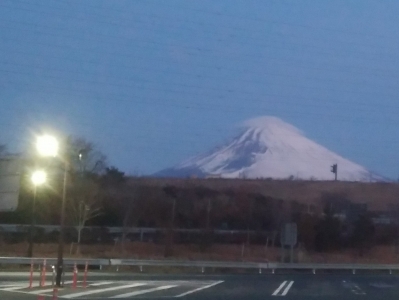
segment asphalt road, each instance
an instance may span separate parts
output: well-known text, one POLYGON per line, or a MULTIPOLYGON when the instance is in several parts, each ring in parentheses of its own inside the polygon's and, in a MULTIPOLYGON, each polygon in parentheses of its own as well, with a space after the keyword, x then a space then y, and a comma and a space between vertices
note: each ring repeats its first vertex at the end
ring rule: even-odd
MULTIPOLYGON (((83 282, 79 281, 77 287, 73 288, 70 281, 66 281, 64 288, 59 289, 57 295, 58 299, 102 299, 111 298, 115 299, 148 298, 154 299, 179 297, 185 299, 276 299, 276 297, 283 297, 291 299, 352 299, 356 298, 369 299, 397 299, 399 294, 399 275, 358 275, 348 274, 332 275, 312 274, 222 275, 160 275, 112 274, 92 274, 88 277, 87 288, 82 287, 83 282)), ((50 280, 47 283, 48 287, 38 288, 38 280, 35 280, 33 288, 29 289, 27 273, 20 276, 12 276, 6 273, 0 273, 0 299, 17 299, 28 300, 53 299, 53 291, 50 280)))

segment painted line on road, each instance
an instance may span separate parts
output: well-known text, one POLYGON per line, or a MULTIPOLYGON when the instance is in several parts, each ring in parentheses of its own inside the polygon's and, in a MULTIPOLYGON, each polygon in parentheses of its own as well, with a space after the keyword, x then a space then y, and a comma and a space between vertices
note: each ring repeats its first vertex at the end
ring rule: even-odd
POLYGON ((13 287, 20 286, 26 286, 26 284, 24 283, 16 283, 14 284, 1 284, 0 287, 1 288, 13 287))
POLYGON ((357 284, 350 281, 347 281, 343 280, 342 283, 344 287, 350 289, 350 290, 353 294, 360 295, 366 295, 366 292, 361 289, 357 284))
POLYGON ((99 286, 111 284, 116 283, 113 281, 109 281, 105 282, 101 282, 89 284, 91 286, 99 286))
MULTIPOLYGON (((46 281, 44 286, 41 286, 40 283, 33 283, 32 286, 34 288, 40 288, 49 287, 53 287, 52 285, 53 283, 49 281, 46 281)), ((72 281, 64 281, 64 285, 71 284, 74 282, 72 281)), ((30 288, 26 285, 24 285, 24 288, 30 288)), ((78 283, 80 282, 79 280, 78 283)))
POLYGON ((15 290, 28 288, 28 285, 21 285, 17 286, 13 285, 15 286, 7 288, 3 288, 0 290, 9 291, 13 291, 15 290))
POLYGON ((285 285, 287 282, 288 281, 283 281, 285 282, 282 282, 278 288, 274 291, 272 295, 275 296, 281 291, 279 290, 282 290, 285 285))
POLYGON ((165 285, 167 286, 163 286, 147 289, 141 290, 133 292, 122 294, 111 297, 112 298, 124 298, 131 297, 148 293, 156 291, 164 290, 172 288, 177 286, 179 285, 165 285))
POLYGON ((353 288, 351 291, 356 294, 359 295, 364 295, 366 294, 356 283, 355 285, 354 283, 353 288))
POLYGON ((39 290, 33 291, 29 291, 29 294, 39 294, 51 292, 55 289, 53 288, 49 289, 39 290))
POLYGON ((221 280, 205 286, 191 290, 184 293, 180 294, 174 297, 182 297, 187 295, 190 294, 206 289, 214 286, 224 282, 225 281, 221 280))
POLYGON ((286 296, 290 289, 294 283, 294 281, 290 281, 289 284, 288 281, 283 281, 278 288, 273 292, 272 296, 286 296), (280 294, 281 290, 283 292, 280 294), (286 284, 288 283, 288 285, 286 284))
POLYGON ((76 298, 82 296, 90 295, 93 294, 106 292, 111 291, 115 291, 115 290, 131 288, 140 286, 147 285, 144 283, 133 283, 135 284, 125 285, 119 286, 101 289, 99 289, 87 291, 77 293, 69 294, 61 297, 64 298, 70 299, 72 298, 76 298))
POLYGON ((292 286, 294 282, 295 281, 291 281, 285 289, 281 295, 284 296, 286 295, 292 286))

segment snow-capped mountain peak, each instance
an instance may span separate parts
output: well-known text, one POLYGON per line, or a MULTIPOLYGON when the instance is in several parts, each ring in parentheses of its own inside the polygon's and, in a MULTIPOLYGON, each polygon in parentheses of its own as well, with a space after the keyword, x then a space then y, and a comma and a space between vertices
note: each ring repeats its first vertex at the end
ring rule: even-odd
POLYGON ((154 175, 161 176, 181 177, 194 176, 202 177, 215 176, 226 178, 266 178, 285 179, 290 178, 300 179, 333 180, 335 175, 331 173, 330 168, 332 164, 338 164, 338 179, 348 181, 371 181, 382 180, 382 178, 370 172, 363 167, 336 154, 307 138, 302 131, 278 118, 270 116, 264 116, 248 120, 243 123, 241 132, 227 143, 205 154, 194 157, 172 168, 161 171, 154 175))
POLYGON ((254 118, 243 122, 242 126, 243 128, 254 129, 269 132, 273 132, 277 133, 282 132, 292 133, 303 134, 299 129, 290 124, 285 122, 279 118, 272 116, 262 116, 260 117, 254 118))

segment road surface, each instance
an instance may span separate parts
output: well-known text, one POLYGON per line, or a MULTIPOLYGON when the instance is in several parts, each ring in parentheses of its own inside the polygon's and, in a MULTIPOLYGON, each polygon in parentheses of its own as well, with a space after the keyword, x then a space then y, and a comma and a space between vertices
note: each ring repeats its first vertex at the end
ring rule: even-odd
MULTIPOLYGON (((76 288, 72 287, 72 281, 65 281, 65 287, 57 291, 57 299, 163 299, 168 298, 197 299, 201 300, 210 299, 275 299, 282 296, 288 299, 376 299, 397 299, 399 295, 399 275, 388 275, 318 274, 278 274, 218 275, 148 275, 103 273, 101 274, 89 274, 86 288, 82 286, 83 282, 79 281, 76 288)), ((8 299, 12 300, 53 299, 53 289, 50 281, 46 282, 47 286, 40 288, 36 279, 33 288, 28 288, 28 276, 22 273, 18 276, 5 273, 0 273, 0 299, 8 299)))

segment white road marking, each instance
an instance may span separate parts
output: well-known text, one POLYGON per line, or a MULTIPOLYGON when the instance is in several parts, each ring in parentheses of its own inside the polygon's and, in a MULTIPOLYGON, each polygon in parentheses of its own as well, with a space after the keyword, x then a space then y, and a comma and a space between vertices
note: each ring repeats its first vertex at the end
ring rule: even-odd
POLYGON ((358 295, 364 295, 366 294, 358 285, 354 284, 354 289, 353 287, 352 292, 358 295))
POLYGON ((167 286, 163 286, 147 289, 141 290, 133 292, 122 294, 111 297, 112 298, 124 298, 131 297, 139 295, 156 291, 169 289, 178 286, 176 285, 165 285, 167 286))
POLYGON ((353 294, 360 295, 366 295, 366 292, 361 289, 358 285, 352 282, 348 281, 342 281, 345 288, 351 289, 350 290, 353 294))
MULTIPOLYGON (((20 289, 29 289, 29 287, 27 284, 23 283, 16 283, 11 285, 5 286, 0 286, 0 289, 6 291, 16 291, 20 289)), ((36 283, 32 284, 32 288, 36 288, 40 287, 40 284, 37 283, 35 284, 36 283)), ((46 282, 46 285, 43 287, 51 287, 52 283, 50 282, 46 282)), ((71 281, 65 281, 65 284, 69 284, 73 282, 71 281)), ((29 293, 33 293, 34 294, 40 291, 34 291, 30 292, 29 290, 29 293)), ((43 291, 42 289, 41 291, 43 291)))
POLYGON ((28 288, 28 286, 27 285, 23 285, 17 286, 14 285, 13 287, 5 288, 1 290, 8 291, 13 291, 15 290, 28 288))
POLYGON ((32 291, 29 291, 30 294, 40 294, 44 293, 51 292, 55 289, 53 288, 49 289, 39 290, 32 291))
POLYGON ((212 287, 216 285, 225 282, 223 281, 218 281, 216 282, 215 282, 211 284, 191 290, 187 292, 180 294, 174 297, 182 297, 199 291, 202 290, 212 287))
POLYGON ((288 284, 288 281, 284 281, 273 293, 272 296, 286 296, 290 289, 294 283, 294 281, 290 281, 288 284), (280 295, 281 290, 283 290, 281 294, 280 295))
MULTIPOLYGON (((186 292, 183 293, 176 296, 171 295, 170 297, 183 297, 187 295, 207 289, 224 282, 223 280, 219 281, 179 280, 181 281, 142 281, 100 281, 88 282, 88 285, 93 287, 92 289, 80 290, 75 291, 67 289, 60 298, 71 299, 93 295, 95 298, 97 293, 98 294, 114 291, 114 296, 110 295, 111 298, 115 298, 132 297, 148 293, 170 289, 176 287, 186 287, 186 292), (127 293, 121 294, 122 290, 141 286, 147 286, 147 288, 141 290, 137 289, 129 292, 129 290, 125 291, 127 293), (106 286, 113 284, 113 286, 106 286)), ((10 282, 8 283, 4 282, 0 286, 0 290, 35 295, 44 295, 51 296, 53 289, 50 284, 39 289, 37 282, 34 289, 30 289, 25 282, 10 282)), ((73 281, 65 281, 65 284, 71 283, 73 281)))
MULTIPOLYGON (((52 286, 53 282, 51 281, 46 281, 44 286, 42 287, 48 287, 52 286)), ((32 287, 41 287, 40 284, 40 283, 33 282, 32 285, 32 287)), ((72 279, 71 281, 64 281, 64 283, 65 285, 73 283, 72 279)), ((77 281, 77 283, 79 283, 82 281, 77 281)))
POLYGON ((91 286, 98 286, 112 284, 116 282, 110 281, 107 282, 101 282, 89 284, 91 286))
POLYGON ((291 281, 285 289, 281 295, 284 296, 286 295, 292 286, 294 282, 295 281, 291 281))
POLYGON ((69 294, 61 297, 64 298, 68 298, 66 299, 81 297, 79 296, 84 296, 93 294, 100 293, 117 290, 121 289, 125 289, 135 287, 146 285, 145 283, 136 283, 132 284, 126 285, 112 287, 108 288, 91 290, 77 293, 69 294))
POLYGON ((287 282, 288 281, 283 281, 285 282, 281 282, 283 283, 274 291, 272 295, 275 296, 279 293, 281 289, 283 289, 285 285, 287 282))
POLYGON ((4 284, 0 285, 0 288, 14 287, 19 286, 25 286, 25 284, 21 283, 17 283, 15 284, 4 284))

